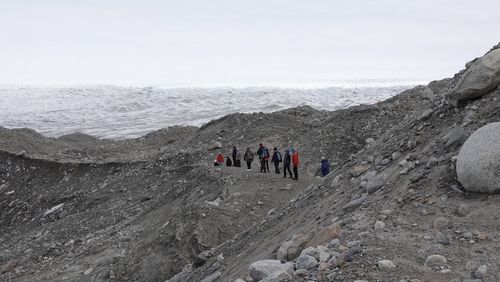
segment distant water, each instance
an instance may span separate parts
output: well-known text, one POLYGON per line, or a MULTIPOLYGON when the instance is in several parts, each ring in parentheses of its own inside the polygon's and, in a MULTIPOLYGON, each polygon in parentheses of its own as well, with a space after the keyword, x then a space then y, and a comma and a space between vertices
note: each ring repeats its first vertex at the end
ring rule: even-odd
POLYGON ((71 87, 14 86, 0 87, 0 125, 9 128, 29 127, 47 136, 59 136, 76 132, 81 132, 102 138, 120 139, 138 137, 155 130, 174 125, 201 125, 213 119, 232 113, 271 112, 307 104, 317 109, 332 110, 339 109, 361 104, 371 104, 391 97, 413 86, 426 83, 422 81, 365 81, 350 81, 322 84, 298 85, 283 85, 271 87, 174 87, 170 86, 154 87, 79 86, 71 87))

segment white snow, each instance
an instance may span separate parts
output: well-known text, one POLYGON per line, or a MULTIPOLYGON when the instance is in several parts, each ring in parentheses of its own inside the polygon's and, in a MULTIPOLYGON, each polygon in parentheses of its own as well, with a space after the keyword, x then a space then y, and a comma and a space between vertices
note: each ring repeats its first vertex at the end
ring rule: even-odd
POLYGON ((213 119, 232 113, 270 112, 303 105, 308 105, 318 109, 333 110, 360 104, 371 104, 391 97, 410 87, 424 82, 416 81, 360 81, 339 83, 329 86, 317 84, 323 88, 315 88, 311 85, 300 88, 272 87, 226 87, 192 88, 90 86, 68 87, 24 87, 18 86, 0 87, 0 126, 11 128, 29 127, 47 136, 58 136, 80 132, 103 138, 120 139, 138 137, 158 129, 174 125, 201 125, 213 119))

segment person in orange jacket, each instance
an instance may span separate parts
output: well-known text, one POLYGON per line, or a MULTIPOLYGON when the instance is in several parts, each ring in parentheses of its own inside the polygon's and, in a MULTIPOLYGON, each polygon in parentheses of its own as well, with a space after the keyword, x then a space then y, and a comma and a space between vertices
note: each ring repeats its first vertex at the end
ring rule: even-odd
POLYGON ((298 151, 295 149, 293 148, 291 149, 292 153, 292 163, 294 175, 294 180, 298 180, 298 167, 300 163, 299 158, 298 151))

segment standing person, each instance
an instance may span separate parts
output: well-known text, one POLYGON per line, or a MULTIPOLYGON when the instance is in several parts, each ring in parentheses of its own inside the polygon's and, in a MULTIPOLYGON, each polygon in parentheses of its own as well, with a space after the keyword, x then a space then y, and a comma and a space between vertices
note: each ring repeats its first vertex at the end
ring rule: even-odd
POLYGON ((239 149, 237 149, 236 155, 235 157, 234 166, 237 167, 241 167, 241 154, 239 149))
POLYGON ((274 163, 275 168, 275 172, 276 174, 280 174, 280 172, 279 163, 282 162, 282 158, 281 154, 275 146, 273 154, 271 161, 273 163, 274 163))
POLYGON ((257 155, 258 155, 261 167, 260 168, 260 172, 266 172, 265 167, 264 154, 265 156, 265 148, 261 142, 259 145, 259 150, 258 148, 257 155))
POLYGON ((267 168, 267 172, 270 172, 269 163, 270 154, 268 149, 266 146, 264 149, 264 158, 263 156, 265 167, 264 166, 264 171, 265 173, 267 168))
POLYGON ((249 170, 251 169, 251 165, 254 159, 254 154, 248 147, 244 155, 244 161, 245 161, 247 165, 247 169, 249 170))
POLYGON ((236 146, 233 146, 232 149, 232 159, 234 164, 236 165, 236 160, 237 150, 236 146))
POLYGON ((288 171, 291 179, 293 177, 292 174, 290 167, 291 165, 291 159, 290 150, 288 149, 285 150, 285 155, 283 160, 284 166, 284 178, 286 178, 287 172, 288 171))
POLYGON ((228 155, 226 158, 226 166, 228 166, 228 167, 232 166, 233 162, 232 162, 230 157, 228 155))
POLYGON ((292 155, 292 163, 294 175, 294 180, 298 180, 298 167, 300 163, 299 158, 298 150, 294 149, 293 148, 292 155))
POLYGON ((324 157, 322 157, 321 160, 321 169, 322 177, 325 177, 330 171, 330 165, 329 160, 324 157))
POLYGON ((216 158, 216 160, 218 164, 218 166, 222 166, 224 163, 224 156, 220 153, 219 153, 216 158))

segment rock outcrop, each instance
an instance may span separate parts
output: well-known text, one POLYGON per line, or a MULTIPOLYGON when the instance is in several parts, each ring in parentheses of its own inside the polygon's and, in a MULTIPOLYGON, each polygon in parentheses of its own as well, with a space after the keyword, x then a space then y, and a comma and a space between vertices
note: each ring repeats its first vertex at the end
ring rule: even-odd
POLYGON ((458 156, 456 168, 458 179, 466 190, 474 192, 495 193, 500 191, 500 122, 496 122, 485 125, 473 133, 467 140, 462 147, 458 156))
POLYGON ((497 87, 500 83, 500 49, 494 49, 482 57, 470 63, 467 68, 459 77, 456 83, 446 95, 447 99, 452 105, 457 106, 468 100, 478 98, 497 87))

